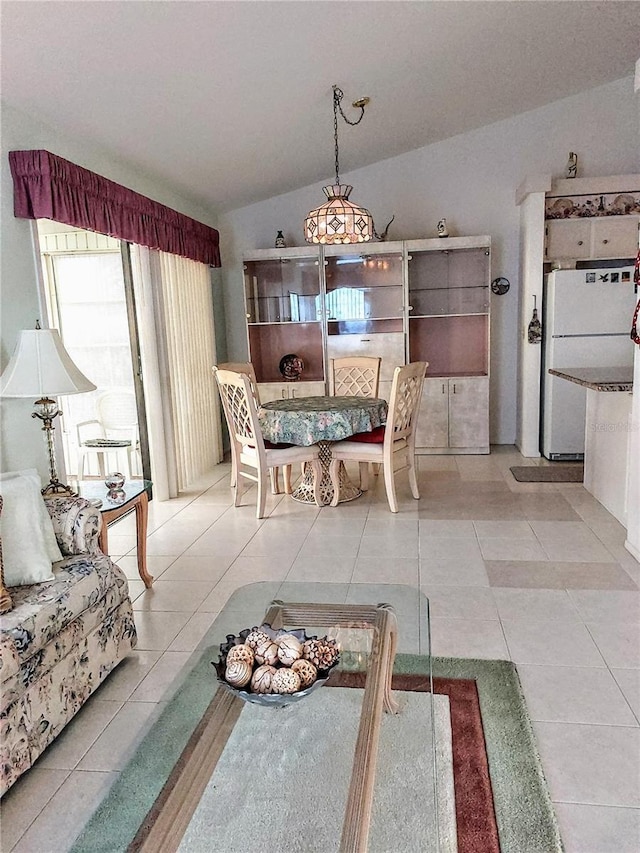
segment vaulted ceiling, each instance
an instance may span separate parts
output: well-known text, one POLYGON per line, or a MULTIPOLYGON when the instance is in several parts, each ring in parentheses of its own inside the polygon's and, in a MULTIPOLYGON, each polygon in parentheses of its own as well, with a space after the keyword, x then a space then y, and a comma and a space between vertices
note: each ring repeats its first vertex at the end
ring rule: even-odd
POLYGON ((100 146, 114 156, 214 210, 228 210, 333 177, 334 162, 332 84, 337 83, 345 92, 344 109, 355 117, 349 102, 365 95, 372 99, 361 124, 356 129, 339 122, 341 172, 345 172, 470 130, 632 74, 640 51, 640 6, 636 0, 509 0, 502 2, 439 0, 346 0, 278 0, 198 0, 34 2, 2 0, 2 97, 6 102, 69 135, 100 146))

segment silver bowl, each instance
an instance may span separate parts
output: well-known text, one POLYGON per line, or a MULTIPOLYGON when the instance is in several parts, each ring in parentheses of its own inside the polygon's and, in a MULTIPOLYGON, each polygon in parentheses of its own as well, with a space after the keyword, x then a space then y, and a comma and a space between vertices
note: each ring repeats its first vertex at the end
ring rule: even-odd
MULTIPOLYGON (((238 635, 227 635, 227 641, 220 645, 220 657, 218 662, 212 662, 217 674, 217 680, 221 686, 245 702, 272 708, 282 708, 300 701, 322 686, 329 678, 331 671, 339 662, 339 657, 328 670, 318 670, 318 676, 316 680, 310 687, 292 694, 260 694, 233 687, 224 678, 227 654, 234 645, 243 643, 248 635, 255 628, 243 629, 238 635)), ((264 623, 259 629, 275 640, 283 634, 291 634, 302 642, 316 638, 313 634, 309 637, 303 629, 272 629, 270 625, 264 623)))

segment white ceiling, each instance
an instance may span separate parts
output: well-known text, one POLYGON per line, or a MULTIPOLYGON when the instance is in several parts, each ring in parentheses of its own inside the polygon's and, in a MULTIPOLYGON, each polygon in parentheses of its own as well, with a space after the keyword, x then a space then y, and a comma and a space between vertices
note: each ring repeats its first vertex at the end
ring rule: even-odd
POLYGON ((345 92, 344 109, 355 118, 350 102, 366 94, 372 99, 361 124, 354 129, 339 121, 341 173, 438 141, 632 74, 640 51, 640 7, 635 0, 508 0, 499 3, 482 0, 384 0, 289 0, 222 0, 67 2, 2 0, 2 97, 10 104, 71 135, 100 145, 115 157, 164 182, 215 211, 231 209, 320 181, 332 182, 334 168, 332 86, 336 82, 345 92))

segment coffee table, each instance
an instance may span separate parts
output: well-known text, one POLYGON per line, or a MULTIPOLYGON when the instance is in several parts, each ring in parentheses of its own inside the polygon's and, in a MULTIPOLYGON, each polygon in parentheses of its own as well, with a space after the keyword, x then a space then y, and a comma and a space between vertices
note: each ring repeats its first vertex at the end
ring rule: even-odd
MULTIPOLYGON (((337 670, 366 673, 364 691, 347 691, 362 698, 356 701, 358 721, 350 782, 343 805, 344 815, 340 843, 336 850, 362 853, 366 850, 373 811, 376 807, 375 790, 377 753, 381 729, 385 724, 383 713, 396 714, 399 709, 391 688, 391 674, 398 641, 398 625, 394 608, 388 604, 373 605, 339 601, 340 585, 335 585, 337 599, 326 603, 273 601, 264 614, 264 620, 274 627, 305 627, 320 635, 327 633, 336 636, 341 645, 341 662, 337 670)), ((305 704, 313 702, 313 696, 280 710, 256 708, 221 687, 214 696, 178 760, 168 781, 129 849, 149 853, 167 853, 178 849, 203 796, 211 796, 212 775, 225 749, 232 749, 232 731, 241 714, 263 713, 264 726, 272 720, 279 726, 286 726, 293 736, 305 723, 305 704)), ((425 631, 428 637, 428 618, 417 591, 403 588, 399 602, 401 617, 415 606, 423 615, 425 631)), ((230 630, 236 633, 244 627, 242 611, 230 609, 222 620, 218 633, 230 630)), ((286 806, 279 801, 276 807, 287 815, 286 806)), ((416 748, 433 749, 433 740, 430 746, 416 743, 416 748)), ((295 584, 290 584, 286 592, 295 594, 295 584)), ((261 619, 249 619, 250 624, 259 624, 261 619)), ((431 807, 426 797, 424 805, 427 812, 431 807)), ((333 689, 326 686, 319 689, 324 693, 333 689)), ((211 850, 218 850, 213 839, 211 850)), ((412 768, 407 766, 409 782, 412 768)), ((430 666, 425 676, 430 679, 430 666)))

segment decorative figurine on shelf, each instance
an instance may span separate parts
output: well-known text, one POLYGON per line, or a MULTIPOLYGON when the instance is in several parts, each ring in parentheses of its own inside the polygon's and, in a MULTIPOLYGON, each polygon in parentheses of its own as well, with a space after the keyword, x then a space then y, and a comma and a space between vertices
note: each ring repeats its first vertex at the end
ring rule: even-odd
POLYGON ((566 167, 565 174, 565 178, 576 178, 577 174, 578 159, 578 155, 573 152, 569 152, 569 155, 566 167))
POLYGON ((302 358, 295 354, 288 354, 283 356, 279 363, 279 370, 286 381, 298 381, 304 369, 304 364, 302 358))
POLYGON ((536 305, 536 295, 533 296, 534 304, 532 318, 528 326, 528 342, 531 344, 536 344, 541 343, 542 337, 542 329, 540 321, 538 317, 538 313, 536 305))
POLYGON ((449 234, 445 218, 443 218, 438 221, 437 228, 438 237, 445 238, 449 236, 449 234))
POLYGON ((286 242, 282 230, 278 230, 275 241, 275 248, 286 248, 286 242))

